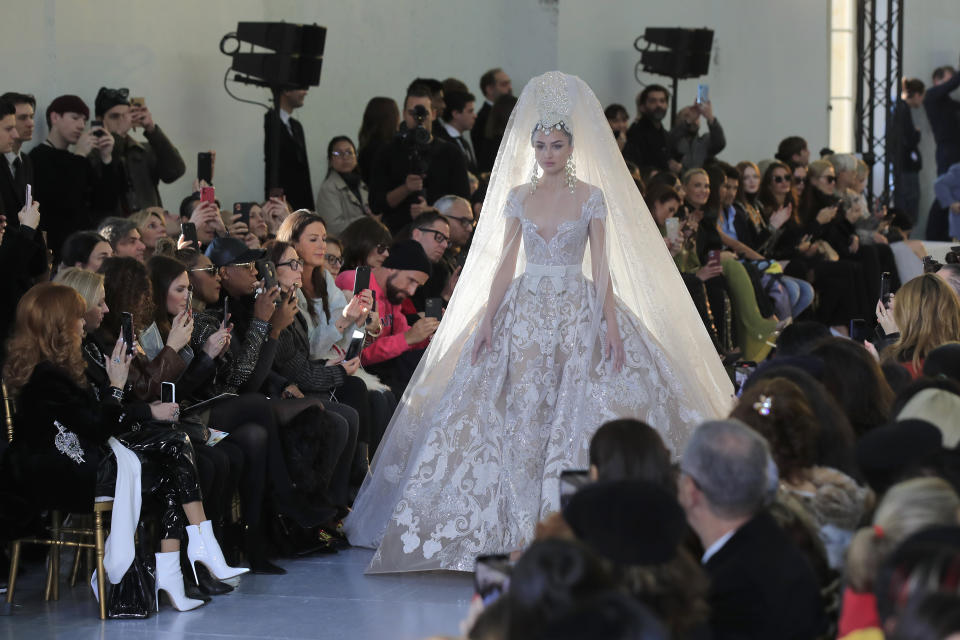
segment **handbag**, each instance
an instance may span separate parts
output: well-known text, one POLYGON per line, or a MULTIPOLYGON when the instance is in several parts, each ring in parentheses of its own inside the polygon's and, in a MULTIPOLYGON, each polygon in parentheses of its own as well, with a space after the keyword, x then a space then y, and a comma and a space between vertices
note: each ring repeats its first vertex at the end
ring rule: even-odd
MULTIPOLYGON (((111 586, 107 606, 107 617, 113 619, 138 619, 147 618, 151 611, 156 611, 155 570, 153 554, 143 553, 142 544, 137 544, 135 558, 119 583, 111 586)), ((147 539, 142 523, 138 527, 138 540, 142 542, 147 539)))

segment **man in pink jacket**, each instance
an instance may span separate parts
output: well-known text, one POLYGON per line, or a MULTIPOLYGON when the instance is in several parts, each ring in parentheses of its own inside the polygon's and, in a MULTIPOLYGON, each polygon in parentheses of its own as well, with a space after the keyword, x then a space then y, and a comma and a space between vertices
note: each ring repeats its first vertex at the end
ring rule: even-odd
MULTIPOLYGON (((409 350, 425 348, 440 322, 434 318, 423 317, 410 327, 401 309, 404 300, 415 293, 418 287, 426 283, 431 273, 431 264, 421 245, 417 241, 409 240, 394 245, 382 266, 371 269, 370 288, 374 294, 383 329, 378 337, 362 351, 361 364, 392 388, 399 399, 412 373, 409 368, 396 361, 397 357, 409 350)), ((339 273, 336 279, 338 289, 353 289, 356 270, 339 273)))

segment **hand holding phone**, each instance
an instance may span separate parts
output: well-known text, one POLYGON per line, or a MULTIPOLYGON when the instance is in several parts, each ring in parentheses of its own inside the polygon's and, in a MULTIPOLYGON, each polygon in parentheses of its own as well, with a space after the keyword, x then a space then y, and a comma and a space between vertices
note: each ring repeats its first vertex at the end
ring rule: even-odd
POLYGON ((889 308, 892 291, 892 274, 889 272, 883 272, 881 275, 880 290, 880 300, 884 307, 889 308))

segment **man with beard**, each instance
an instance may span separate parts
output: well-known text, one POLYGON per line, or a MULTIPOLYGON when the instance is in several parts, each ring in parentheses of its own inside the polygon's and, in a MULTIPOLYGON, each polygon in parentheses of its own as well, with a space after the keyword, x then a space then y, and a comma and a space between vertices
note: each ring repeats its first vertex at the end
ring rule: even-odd
MULTIPOLYGON (((402 311, 402 303, 429 279, 432 269, 430 261, 420 243, 412 239, 393 245, 382 266, 372 268, 369 286, 375 296, 376 308, 381 318, 382 330, 363 350, 360 363, 368 370, 376 375, 400 398, 413 372, 399 357, 407 351, 426 348, 429 339, 437 329, 439 322, 436 318, 420 318, 411 327, 402 311)), ((356 270, 339 273, 336 279, 336 286, 343 290, 353 290, 356 270)))
POLYGON ((667 89, 660 85, 648 85, 638 96, 636 102, 638 113, 637 119, 627 132, 627 140, 623 150, 624 158, 635 163, 639 167, 651 166, 663 171, 671 171, 679 175, 681 164, 670 156, 668 141, 668 133, 662 123, 668 108, 670 95, 667 89))

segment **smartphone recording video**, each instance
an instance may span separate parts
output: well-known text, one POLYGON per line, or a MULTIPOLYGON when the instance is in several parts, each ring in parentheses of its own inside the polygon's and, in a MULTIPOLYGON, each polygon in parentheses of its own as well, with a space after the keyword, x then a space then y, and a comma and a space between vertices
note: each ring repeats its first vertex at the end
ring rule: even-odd
POLYGON ((475 593, 481 597, 484 605, 488 606, 509 590, 510 577, 512 566, 509 560, 509 556, 505 554, 497 554, 495 555, 485 555, 477 557, 474 575, 474 581, 475 593))
POLYGON ((590 482, 588 470, 566 470, 561 472, 559 482, 559 499, 561 510, 565 509, 571 498, 579 489, 590 482))

